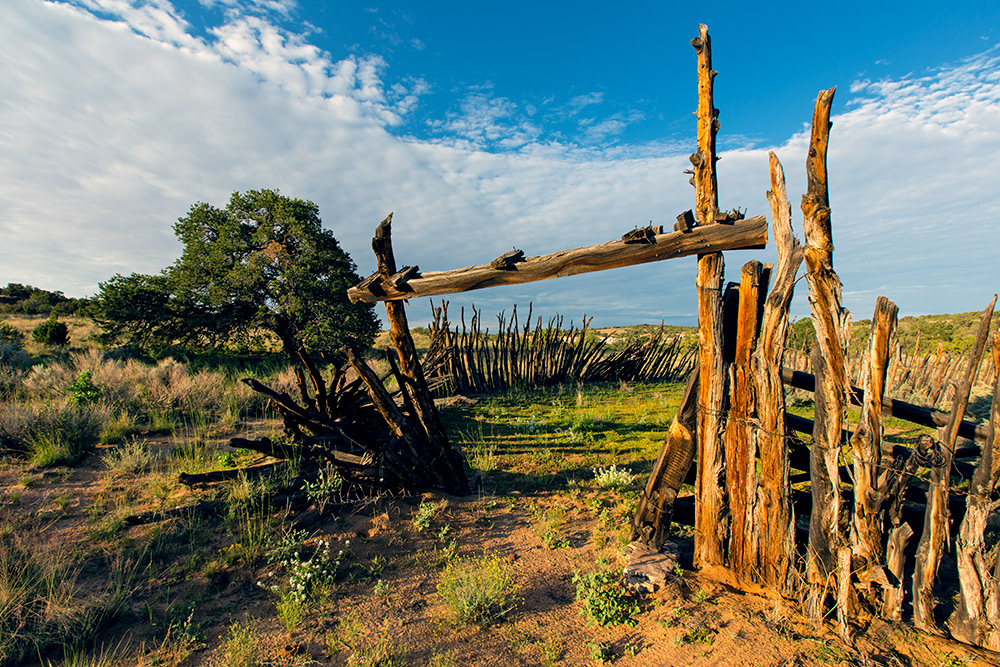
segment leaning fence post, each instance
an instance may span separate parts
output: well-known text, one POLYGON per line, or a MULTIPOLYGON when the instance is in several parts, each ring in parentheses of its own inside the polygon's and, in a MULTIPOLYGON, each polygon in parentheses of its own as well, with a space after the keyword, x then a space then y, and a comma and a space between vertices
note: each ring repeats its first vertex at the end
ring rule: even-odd
POLYGON ((942 465, 933 467, 929 484, 923 531, 918 545, 913 582, 914 625, 919 629, 936 634, 941 634, 934 620, 934 602, 933 587, 942 554, 949 532, 948 523, 949 519, 948 500, 950 491, 951 471, 958 430, 966 409, 971 389, 971 383, 984 351, 994 307, 997 299, 996 294, 983 312, 974 346, 969 357, 969 365, 960 385, 956 387, 954 402, 949 421, 942 434, 943 454, 942 465))

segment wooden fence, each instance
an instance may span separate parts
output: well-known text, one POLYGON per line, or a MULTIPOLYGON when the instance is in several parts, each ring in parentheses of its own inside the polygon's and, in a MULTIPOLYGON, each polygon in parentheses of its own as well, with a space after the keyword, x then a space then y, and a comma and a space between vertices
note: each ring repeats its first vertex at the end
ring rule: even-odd
POLYGON ((563 328, 563 317, 558 315, 544 323, 540 316, 533 323, 531 306, 522 325, 515 305, 509 318, 504 311, 497 315, 495 334, 484 325, 481 311, 473 307, 470 322, 466 325, 464 308, 460 315, 460 328, 453 328, 448 319, 448 304, 443 302, 432 310, 431 343, 424 360, 428 381, 448 394, 496 391, 516 387, 534 387, 572 382, 683 380, 692 369, 696 351, 679 336, 669 335, 662 326, 654 335, 635 339, 619 349, 613 349, 605 337, 594 334, 585 316, 578 330, 571 322, 569 328, 563 328))

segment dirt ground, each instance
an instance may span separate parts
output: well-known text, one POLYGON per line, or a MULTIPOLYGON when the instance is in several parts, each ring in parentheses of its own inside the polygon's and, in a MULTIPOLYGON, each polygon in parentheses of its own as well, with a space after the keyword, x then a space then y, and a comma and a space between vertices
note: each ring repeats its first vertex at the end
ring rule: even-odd
MULTIPOLYGON (((420 497, 384 497, 326 507, 325 513, 283 518, 308 532, 307 547, 322 539, 344 552, 335 589, 290 631, 276 617, 276 596, 258 584, 281 574, 265 561, 249 567, 224 558, 235 539, 218 518, 179 517, 162 522, 102 531, 101 514, 116 511, 108 500, 151 481, 110 476, 101 457, 107 448, 100 448, 74 468, 38 472, 26 464, 7 463, 0 467, 0 522, 9 538, 43 550, 76 553, 79 596, 108 576, 99 566, 116 554, 139 553, 142 569, 122 610, 99 632, 96 651, 114 649, 106 664, 153 665, 596 665, 726 665, 756 667, 803 665, 983 666, 1000 664, 1000 656, 877 620, 855 630, 851 644, 838 639, 830 623, 809 622, 795 612, 795 602, 739 591, 720 573, 690 571, 690 540, 681 539, 681 565, 661 589, 641 600, 635 624, 603 627, 588 624, 576 599, 574 573, 593 570, 598 561, 620 568, 621 525, 608 526, 614 502, 606 490, 584 488, 573 494, 520 494, 458 498, 431 494, 420 497), (513 567, 519 587, 517 607, 508 616, 486 627, 453 623, 437 590, 440 573, 450 558, 497 554, 513 567), (246 632, 254 650, 250 662, 235 662, 231 648, 234 629, 246 632), (538 517, 558 516, 558 545, 546 549, 538 517), (412 521, 422 504, 434 505, 433 519, 420 531, 412 521)), ((170 504, 184 504, 209 492, 167 485, 170 504)), ((50 651, 23 664, 58 664, 58 652, 50 651)), ((129 511, 141 511, 145 491, 134 491, 129 511)))

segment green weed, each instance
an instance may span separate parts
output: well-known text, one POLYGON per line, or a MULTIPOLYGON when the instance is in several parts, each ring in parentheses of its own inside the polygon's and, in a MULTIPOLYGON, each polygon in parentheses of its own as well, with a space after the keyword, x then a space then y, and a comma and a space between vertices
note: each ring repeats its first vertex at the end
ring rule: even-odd
POLYGON ((487 625, 507 615, 516 608, 518 601, 516 595, 519 590, 512 567, 498 556, 485 556, 477 558, 455 559, 448 563, 439 578, 437 590, 456 623, 487 625))
POLYGON ((585 615, 589 622, 602 626, 626 624, 635 625, 634 616, 638 614, 640 609, 630 592, 625 587, 618 571, 608 569, 584 573, 578 572, 574 574, 573 581, 576 585, 576 598, 582 605, 581 614, 585 615))

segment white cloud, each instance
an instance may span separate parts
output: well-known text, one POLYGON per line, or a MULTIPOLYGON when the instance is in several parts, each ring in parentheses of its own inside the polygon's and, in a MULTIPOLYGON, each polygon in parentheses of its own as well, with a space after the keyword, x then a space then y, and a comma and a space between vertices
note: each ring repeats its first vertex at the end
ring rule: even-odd
MULTIPOLYGON (((376 223, 394 209, 398 261, 432 270, 485 262, 516 245, 530 255, 609 240, 642 223, 668 224, 694 200, 684 171, 690 149, 668 145, 606 146, 635 115, 588 118, 563 144, 544 140, 544 101, 538 113, 483 88, 466 96, 457 112, 439 121, 440 139, 431 143, 391 134, 431 87, 426 80, 396 81, 378 55, 334 61, 302 36, 279 28, 258 11, 245 12, 232 2, 225 23, 203 39, 192 37, 183 17, 162 1, 138 5, 110 0, 80 2, 111 22, 62 4, 17 0, 0 8, 0 282, 17 281, 83 296, 116 272, 156 272, 179 255, 170 225, 197 200, 223 204, 233 190, 271 186, 318 203, 326 222, 365 272, 372 268, 369 238, 376 223)), ((856 319, 870 316, 876 293, 894 298, 905 313, 980 309, 1000 283, 996 254, 1000 205, 994 161, 1000 150, 1000 69, 995 49, 975 59, 936 72, 897 81, 860 81, 838 98, 830 147, 830 176, 837 268, 856 319)), ((488 311, 534 300, 537 313, 597 314, 595 324, 694 319, 694 261, 689 259, 517 287, 500 288, 453 299, 453 308, 475 301, 488 311)), ((721 205, 766 213, 767 150, 727 151, 719 164, 721 205)), ((804 188, 805 135, 796 135, 776 149, 784 164, 794 205, 804 188)), ((746 259, 771 253, 727 252, 731 278, 746 259)), ((257 9, 287 10, 293 3, 258 2, 257 9)), ((594 95, 577 98, 578 109, 596 109, 594 95)), ((805 315, 804 284, 795 308, 805 315)), ((417 322, 426 314, 425 305, 414 304, 417 322)))

